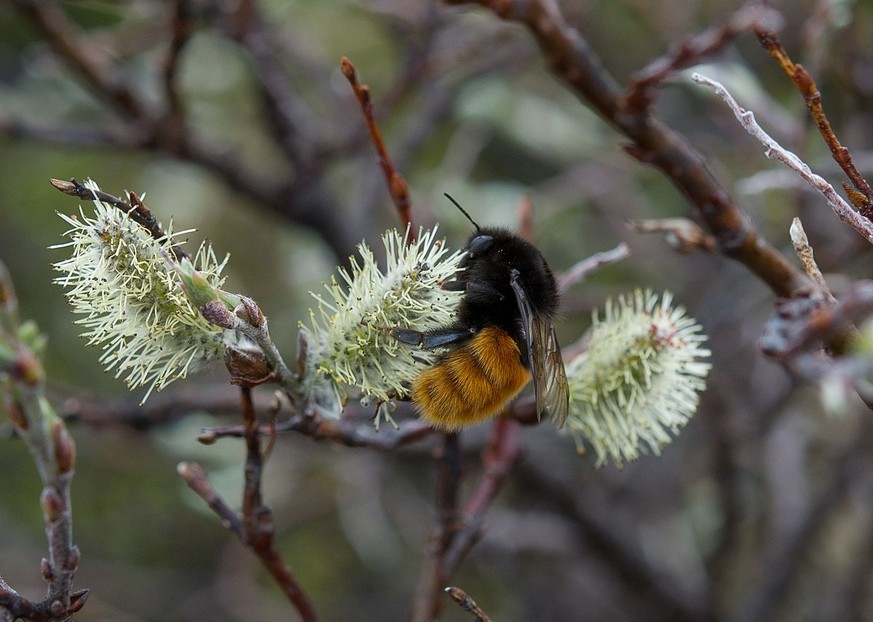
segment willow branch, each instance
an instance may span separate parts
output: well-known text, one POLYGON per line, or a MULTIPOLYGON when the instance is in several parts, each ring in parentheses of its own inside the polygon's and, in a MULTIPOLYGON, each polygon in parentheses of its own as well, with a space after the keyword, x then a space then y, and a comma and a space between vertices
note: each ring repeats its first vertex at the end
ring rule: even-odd
POLYGON ((275 540, 275 529, 271 510, 262 502, 261 481, 263 470, 263 457, 260 440, 260 430, 251 394, 251 388, 241 387, 240 392, 246 450, 244 476, 243 507, 241 515, 232 510, 209 482, 204 470, 198 464, 183 462, 178 467, 178 471, 192 490, 201 497, 222 520, 223 524, 229 529, 247 546, 252 550, 305 622, 316 622, 318 618, 310 600, 279 553, 275 540))
POLYGON ((123 75, 116 71, 109 57, 101 46, 92 44, 83 33, 65 14, 58 3, 47 0, 13 0, 13 4, 21 11, 42 34, 55 52, 69 63, 100 96, 131 119, 145 119, 151 115, 141 98, 130 88, 123 75))
POLYGON ((856 167, 850 151, 840 143, 824 111, 821 95, 813 78, 803 66, 792 61, 775 33, 770 29, 758 26, 755 30, 760 43, 778 63, 800 93, 821 135, 831 152, 834 160, 846 174, 855 188, 845 187, 853 204, 858 208, 865 219, 873 218, 873 189, 856 167))
POLYGON ((849 225, 869 242, 873 244, 873 222, 861 215, 841 197, 826 180, 812 171, 809 166, 793 153, 785 149, 759 126, 752 111, 743 109, 722 84, 699 74, 694 72, 691 79, 712 89, 715 94, 726 103, 745 130, 766 147, 765 156, 781 162, 797 174, 815 190, 822 195, 838 218, 849 225))
POLYGON ((765 26, 770 30, 775 30, 775 22, 781 21, 779 15, 772 9, 754 1, 737 10, 724 25, 711 28, 693 37, 684 40, 673 46, 666 56, 657 59, 634 74, 625 100, 628 110, 636 114, 642 113, 650 107, 657 95, 657 89, 670 75, 699 63, 704 59, 719 53, 741 34, 753 28, 758 29, 765 26))
MULTIPOLYGON (((758 233, 745 211, 733 200, 704 163, 704 159, 683 137, 654 117, 649 110, 635 111, 627 108, 622 92, 613 78, 603 67, 579 32, 567 23, 555 0, 533 0, 510 2, 503 0, 475 0, 479 4, 489 8, 502 18, 525 25, 536 40, 553 72, 582 100, 631 141, 626 150, 634 157, 661 170, 692 204, 695 216, 709 228, 721 253, 742 263, 770 287, 777 295, 790 297, 810 292, 813 286, 807 277, 758 233)), ((466 0, 448 0, 450 4, 467 4, 466 0)))
POLYGON ((373 143, 378 155, 378 160, 386 181, 389 193, 404 226, 408 227, 410 241, 415 240, 416 234, 412 225, 411 207, 408 188, 404 178, 395 168, 382 138, 381 133, 375 119, 369 88, 366 84, 360 84, 355 67, 348 58, 344 57, 341 60, 341 70, 351 86, 361 109, 373 143))
POLYGON ((442 574, 443 561, 459 527, 457 506, 460 483, 460 447, 457 433, 444 433, 442 447, 438 450, 437 459, 438 463, 436 485, 436 514, 429 532, 425 559, 414 598, 411 618, 412 622, 429 622, 437 618, 442 608, 442 590, 446 577, 442 574))
POLYGON ((38 334, 27 336, 27 331, 22 330, 18 319, 17 298, 6 267, 0 261, 0 382, 0 394, 6 405, 5 409, 18 435, 26 443, 38 471, 42 485, 40 501, 48 544, 48 558, 41 561, 42 578, 47 584, 45 599, 35 603, 21 597, 0 578, 0 609, 25 620, 36 621, 48 620, 59 621, 66 620, 84 606, 88 598, 88 590, 73 591, 73 580, 79 564, 80 552, 73 540, 70 487, 75 467, 76 448, 63 420, 58 417, 45 395, 45 372, 40 356, 45 344, 45 338, 38 334))

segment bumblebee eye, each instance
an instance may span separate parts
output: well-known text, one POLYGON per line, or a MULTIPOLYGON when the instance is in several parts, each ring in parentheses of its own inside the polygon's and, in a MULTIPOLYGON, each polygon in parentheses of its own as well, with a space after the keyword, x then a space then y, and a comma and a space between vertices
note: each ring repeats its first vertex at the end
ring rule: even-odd
POLYGON ((493 241, 493 237, 491 235, 475 235, 470 241, 468 245, 467 250, 470 256, 475 256, 481 254, 490 247, 493 241))

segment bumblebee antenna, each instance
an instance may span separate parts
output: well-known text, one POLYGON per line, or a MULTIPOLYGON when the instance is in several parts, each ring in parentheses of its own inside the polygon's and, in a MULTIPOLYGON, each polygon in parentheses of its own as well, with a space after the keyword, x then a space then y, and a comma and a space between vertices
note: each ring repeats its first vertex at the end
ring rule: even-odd
POLYGON ((447 193, 444 193, 444 196, 450 200, 465 216, 475 227, 477 231, 480 231, 481 229, 477 223, 473 220, 469 214, 452 196, 447 193))

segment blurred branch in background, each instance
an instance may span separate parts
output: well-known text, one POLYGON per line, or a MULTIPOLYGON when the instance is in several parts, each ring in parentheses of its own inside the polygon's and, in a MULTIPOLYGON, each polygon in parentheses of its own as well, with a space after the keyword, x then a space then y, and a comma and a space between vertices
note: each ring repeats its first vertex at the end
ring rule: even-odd
POLYGON ((40 500, 48 543, 49 555, 41 564, 42 577, 48 585, 44 600, 35 602, 21 596, 0 576, 0 618, 7 620, 21 619, 36 622, 65 620, 85 606, 90 590, 73 590, 73 579, 78 567, 80 555, 78 547, 72 542, 72 515, 70 487, 75 465, 75 445, 62 419, 58 417, 44 395, 45 373, 40 358, 45 349, 45 338, 32 322, 19 322, 18 303, 10 276, 4 264, 0 261, 0 389, 6 414, 29 449, 43 484, 40 500))
POLYGON ((271 510, 263 504, 262 489, 262 478, 264 462, 258 421, 251 395, 251 387, 240 387, 242 413, 246 444, 245 481, 242 512, 240 517, 228 507, 209 483, 204 470, 199 465, 191 463, 180 463, 178 471, 192 490, 202 497, 219 516, 224 524, 245 544, 252 549, 294 607, 304 622, 313 622, 318 619, 311 601, 288 566, 283 560, 275 540, 275 529, 271 510))
MULTIPOLYGON (((870 618, 873 544, 869 415, 853 391, 869 402, 872 353, 864 321, 870 312, 869 186, 860 170, 869 159, 860 139, 870 127, 870 7, 865 3, 696 3, 561 5, 550 0, 451 2, 488 9, 388 1, 318 4, 146 0, 117 7, 16 0, 9 4, 0 75, 11 104, 0 104, 0 129, 16 180, 0 187, 3 253, 17 254, 27 289, 46 242, 21 235, 6 211, 25 203, 28 217, 51 209, 44 197, 23 200, 9 190, 28 164, 37 180, 58 173, 58 157, 79 179, 100 165, 121 185, 120 154, 136 155, 133 170, 185 163, 181 178, 206 170, 206 203, 229 189, 233 214, 267 229, 300 231, 317 241, 292 255, 267 254, 260 240, 244 240, 251 267, 267 276, 270 294, 256 297, 271 320, 282 311, 280 291, 318 287, 311 250, 320 244, 343 263, 358 243, 397 221, 385 201, 415 202, 417 224, 432 219, 427 200, 459 185, 481 211, 477 221, 513 222, 499 209, 524 195, 522 230, 535 226, 545 254, 564 270, 561 337, 581 335, 592 307, 616 292, 652 282, 670 289, 707 327, 716 370, 699 414, 662 457, 595 471, 593 459, 537 427, 533 401, 521 397, 494 425, 447 437, 415 419, 408 404, 397 405, 398 428, 372 429, 373 408, 350 403, 339 421, 312 417, 253 389, 239 424, 239 390, 212 382, 164 391, 139 407, 134 399, 109 399, 86 384, 46 389, 86 450, 78 458, 100 477, 77 478, 77 538, 88 537, 89 611, 108 619, 272 619, 287 615, 288 602, 275 604, 275 589, 198 516, 188 517, 169 482, 143 500, 114 480, 150 481, 204 444, 216 445, 179 469, 240 540, 255 546, 289 596, 302 584, 315 606, 297 602, 304 619, 395 618, 408 601, 417 620, 459 615, 442 592, 450 580, 471 615, 495 619, 766 620, 870 618), (822 176, 813 178, 843 213, 838 221, 816 195, 788 185, 744 196, 744 177, 766 173, 764 160, 729 115, 692 89, 681 72, 701 64, 774 130, 798 161, 829 175, 808 135, 823 127, 827 146, 850 181, 845 202, 822 176), (337 59, 350 56, 374 88, 367 119, 391 156, 388 193, 337 59), (798 266, 788 241, 789 222, 801 214, 820 277, 798 266), (795 82, 815 120, 808 128, 777 86, 780 78, 755 36, 795 82), (675 254, 645 236, 629 236, 630 259, 616 264, 629 221, 634 231, 661 233, 675 254), (245 499, 240 512, 224 502, 226 473, 240 477, 245 499), (224 93, 209 68, 230 74, 236 62, 245 76, 224 93), (76 102, 45 115, 36 103, 76 102), (625 162, 617 145, 624 140, 624 151, 652 168, 625 162), (290 558, 296 574, 288 579, 277 555, 290 558), (572 286, 594 266, 605 266, 581 287, 572 286), (785 47, 805 60, 808 72, 788 57, 785 47), (820 298, 825 280, 837 302, 820 298), (828 99, 829 119, 820 106, 820 87, 828 99), (579 101, 606 123, 589 120, 579 101), (784 45, 772 35, 785 22, 784 45), (436 484, 435 500, 421 492, 436 484)), ((85 602, 69 585, 77 565, 69 554, 48 577, 67 613, 85 602)), ((37 620, 51 603, 25 600, 0 579, 1 606, 37 620)), ((3 481, 0 519, 27 524, 12 491, 3 481)), ((63 486, 44 499, 44 510, 69 506, 63 486)), ((15 549, 3 558, 5 579, 20 587, 7 567, 28 556, 15 549)), ((446 235, 461 236, 441 209, 446 235)), ((74 372, 84 358, 64 349, 74 372)), ((274 330, 279 350, 294 339, 274 330)), ((13 443, 0 459, 15 461, 13 443)), ((3 548, 25 539, 0 538, 3 548)))

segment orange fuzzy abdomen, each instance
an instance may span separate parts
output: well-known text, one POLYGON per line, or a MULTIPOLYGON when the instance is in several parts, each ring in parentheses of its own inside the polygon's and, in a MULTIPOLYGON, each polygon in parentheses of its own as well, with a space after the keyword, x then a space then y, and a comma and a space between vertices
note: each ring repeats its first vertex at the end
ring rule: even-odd
POLYGON ((411 396, 419 411, 420 416, 435 427, 447 430, 453 430, 482 421, 496 414, 526 385, 530 378, 529 371, 520 363, 520 351, 514 340, 503 330, 493 327, 486 327, 477 333, 470 342, 463 347, 448 354, 436 364, 422 373, 413 383, 411 396))

